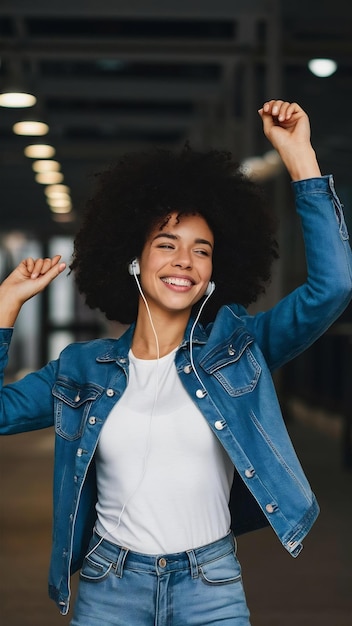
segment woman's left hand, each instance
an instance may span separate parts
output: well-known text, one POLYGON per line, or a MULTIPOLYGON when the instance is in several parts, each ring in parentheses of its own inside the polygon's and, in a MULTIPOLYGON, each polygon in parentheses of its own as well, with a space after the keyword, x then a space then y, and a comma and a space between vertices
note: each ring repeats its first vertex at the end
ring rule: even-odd
POLYGON ((272 100, 265 103, 258 112, 262 119, 264 133, 273 146, 279 153, 287 168, 293 180, 313 177, 321 175, 314 151, 311 145, 310 138, 310 125, 308 116, 302 108, 295 102, 291 103, 283 100, 272 100))

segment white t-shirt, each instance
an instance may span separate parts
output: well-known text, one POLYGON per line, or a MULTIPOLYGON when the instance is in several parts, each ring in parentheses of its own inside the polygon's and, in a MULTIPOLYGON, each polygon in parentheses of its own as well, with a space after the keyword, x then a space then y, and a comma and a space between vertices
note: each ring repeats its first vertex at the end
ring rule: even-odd
POLYGON ((204 418, 183 387, 177 373, 174 361, 175 351, 157 360, 144 360, 136 358, 130 350, 129 382, 126 391, 110 413, 103 427, 97 450, 97 483, 98 487, 97 530, 104 538, 135 551, 148 554, 173 553, 205 545, 226 535, 230 528, 229 497, 233 476, 233 465, 204 418))

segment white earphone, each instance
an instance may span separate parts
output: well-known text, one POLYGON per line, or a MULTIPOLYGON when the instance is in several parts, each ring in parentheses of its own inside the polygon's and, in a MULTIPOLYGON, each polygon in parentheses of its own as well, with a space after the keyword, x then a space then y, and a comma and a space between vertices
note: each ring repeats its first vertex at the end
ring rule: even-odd
POLYGON ((214 281, 210 281, 208 284, 208 285, 204 294, 206 297, 212 295, 215 289, 215 283, 214 281))
MULTIPOLYGON (((134 258, 130 263, 128 266, 128 270, 130 275, 135 276, 140 275, 140 268, 139 263, 137 258, 134 258)), ((215 283, 212 281, 210 281, 204 294, 205 297, 209 296, 214 292, 215 288, 215 283)))
POLYGON ((128 266, 128 270, 130 275, 139 275, 140 273, 140 269, 139 262, 137 258, 134 258, 128 266))

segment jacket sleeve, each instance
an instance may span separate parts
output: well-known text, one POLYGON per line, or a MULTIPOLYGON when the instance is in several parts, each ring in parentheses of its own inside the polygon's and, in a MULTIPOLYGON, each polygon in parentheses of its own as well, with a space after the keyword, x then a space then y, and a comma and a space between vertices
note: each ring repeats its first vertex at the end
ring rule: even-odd
POLYGON ((300 217, 303 231, 307 266, 307 281, 285 297, 269 311, 252 316, 245 316, 247 328, 256 338, 271 370, 278 368, 307 348, 326 331, 329 327, 341 314, 351 300, 352 292, 352 258, 347 229, 341 204, 336 194, 332 176, 325 176, 321 178, 313 178, 292 183, 295 196, 297 211, 300 217))
POLYGON ((56 375, 57 362, 53 361, 37 372, 29 374, 20 381, 3 386, 4 372, 8 359, 8 349, 13 331, 12 329, 0 329, 0 434, 12 434, 39 429, 52 426, 54 421, 53 410, 53 397, 51 391, 56 375))

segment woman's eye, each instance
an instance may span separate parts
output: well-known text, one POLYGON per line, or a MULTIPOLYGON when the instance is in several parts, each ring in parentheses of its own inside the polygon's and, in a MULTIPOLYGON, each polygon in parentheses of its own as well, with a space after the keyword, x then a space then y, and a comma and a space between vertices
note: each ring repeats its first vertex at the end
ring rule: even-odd
POLYGON ((210 254, 208 250, 198 249, 200 250, 195 250, 196 253, 200 255, 206 256, 210 256, 210 254))
POLYGON ((168 243, 162 243, 158 245, 158 248, 165 249, 172 249, 175 247, 168 243))

